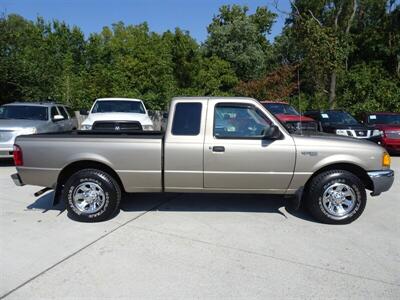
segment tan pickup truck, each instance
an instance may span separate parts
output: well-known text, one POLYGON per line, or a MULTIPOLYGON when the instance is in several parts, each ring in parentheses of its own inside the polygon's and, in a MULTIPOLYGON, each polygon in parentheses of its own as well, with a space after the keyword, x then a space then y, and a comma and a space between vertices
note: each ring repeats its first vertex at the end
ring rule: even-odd
POLYGON ((352 138, 329 135, 312 136, 290 135, 282 124, 265 108, 257 101, 251 98, 195 97, 187 98, 181 97, 172 99, 166 132, 129 132, 119 125, 116 132, 74 132, 67 134, 44 134, 17 137, 14 149, 14 158, 18 173, 11 176, 17 185, 29 184, 56 189, 56 199, 64 200, 69 213, 76 219, 82 221, 98 221, 110 218, 119 207, 122 193, 144 192, 241 193, 279 194, 292 197, 298 205, 303 202, 313 216, 321 222, 335 224, 349 223, 360 216, 366 204, 366 189, 372 191, 370 195, 378 195, 391 187, 395 174, 390 168, 390 157, 381 146, 352 138))

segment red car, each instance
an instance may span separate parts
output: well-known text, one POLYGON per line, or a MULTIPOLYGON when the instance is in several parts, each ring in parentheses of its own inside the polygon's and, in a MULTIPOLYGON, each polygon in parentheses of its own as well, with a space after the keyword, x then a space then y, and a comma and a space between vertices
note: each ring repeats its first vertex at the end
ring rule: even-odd
POLYGON ((363 121, 367 125, 374 127, 381 131, 381 136, 379 142, 382 146, 386 148, 390 153, 396 154, 400 154, 400 113, 378 112, 376 113, 369 113, 364 116, 363 121))
POLYGON ((313 119, 309 117, 303 116, 292 106, 285 102, 265 101, 261 101, 261 104, 274 115, 280 122, 284 124, 291 133, 298 133, 302 131, 313 132, 318 131, 318 126, 317 122, 313 119))

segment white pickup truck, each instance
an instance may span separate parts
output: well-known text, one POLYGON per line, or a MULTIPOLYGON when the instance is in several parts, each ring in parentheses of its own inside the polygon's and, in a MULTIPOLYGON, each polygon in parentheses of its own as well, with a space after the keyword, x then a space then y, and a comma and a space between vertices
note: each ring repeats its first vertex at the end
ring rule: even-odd
POLYGON ((116 130, 142 130, 146 131, 154 129, 153 124, 148 114, 148 112, 142 100, 138 99, 122 98, 100 98, 95 101, 89 113, 84 110, 80 111, 82 115, 88 115, 81 125, 81 130, 107 130, 111 131, 116 130))
POLYGON ((56 189, 56 193, 65 203, 70 214, 76 219, 83 221, 100 221, 111 217, 118 208, 122 193, 145 192, 159 192, 244 193, 280 194, 292 197, 299 204, 302 200, 313 216, 321 222, 336 224, 349 223, 359 217, 363 211, 367 200, 366 189, 371 190, 371 195, 376 196, 390 188, 394 179, 394 173, 390 168, 390 157, 382 147, 367 141, 325 134, 314 136, 291 135, 270 112, 257 101, 249 98, 198 97, 194 98, 174 98, 171 104, 166 132, 107 133, 88 131, 75 132, 68 134, 43 134, 17 137, 14 149, 14 158, 18 173, 11 176, 17 185, 30 184, 56 189))

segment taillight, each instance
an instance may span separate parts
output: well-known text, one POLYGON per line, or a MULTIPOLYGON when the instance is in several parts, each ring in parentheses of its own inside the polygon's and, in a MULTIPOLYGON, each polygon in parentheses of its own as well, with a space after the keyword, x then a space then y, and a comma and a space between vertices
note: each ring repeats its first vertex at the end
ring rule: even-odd
POLYGON ((23 154, 21 149, 18 145, 14 145, 13 150, 13 157, 15 166, 22 166, 23 164, 23 154))

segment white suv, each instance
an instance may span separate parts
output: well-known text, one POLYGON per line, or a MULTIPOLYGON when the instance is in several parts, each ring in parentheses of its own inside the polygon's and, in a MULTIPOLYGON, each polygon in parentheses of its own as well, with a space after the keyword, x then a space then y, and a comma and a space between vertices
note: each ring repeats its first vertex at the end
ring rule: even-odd
POLYGON ((89 113, 85 111, 81 111, 81 114, 88 114, 88 117, 83 122, 81 126, 81 130, 92 130, 95 123, 108 122, 114 121, 117 122, 139 122, 143 130, 147 131, 150 130, 154 130, 153 123, 149 116, 146 108, 142 100, 138 99, 122 98, 100 98, 95 101, 89 113))

